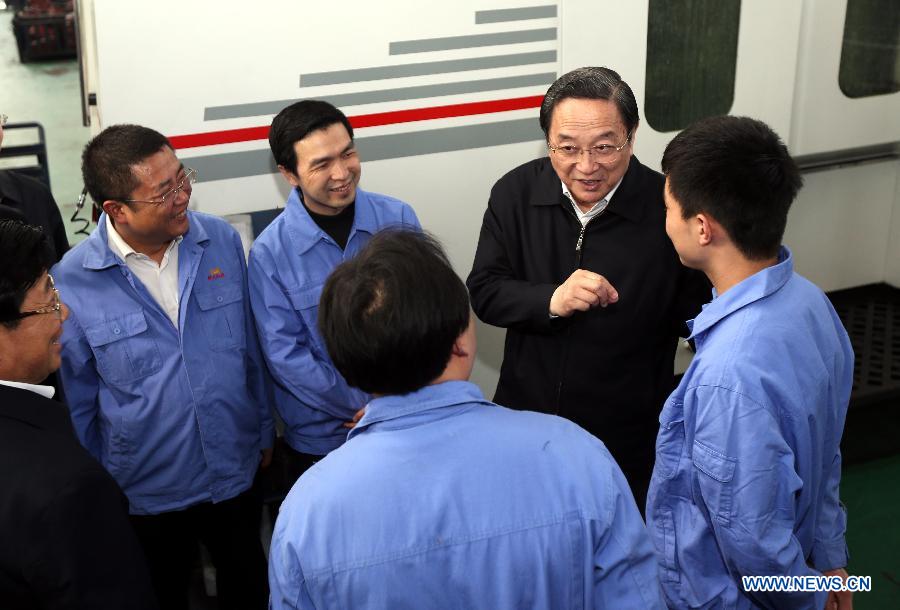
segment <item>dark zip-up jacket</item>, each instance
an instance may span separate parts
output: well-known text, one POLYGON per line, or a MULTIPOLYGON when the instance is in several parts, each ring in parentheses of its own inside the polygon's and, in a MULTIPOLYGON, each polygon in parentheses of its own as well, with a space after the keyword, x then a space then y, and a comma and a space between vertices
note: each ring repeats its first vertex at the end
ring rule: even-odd
POLYGON ((632 157, 626 174, 606 210, 589 221, 584 231, 547 156, 524 164, 502 177, 492 189, 472 270, 467 281, 475 313, 483 322, 508 329, 495 402, 509 407, 555 413, 575 421, 605 442, 635 487, 637 478, 646 486, 652 466, 658 413, 673 386, 673 363, 678 337, 687 335, 684 321, 693 318, 710 298, 710 285, 701 273, 684 268, 665 232, 664 178, 632 157), (604 308, 599 307, 564 318, 550 319, 549 305, 552 294, 578 267, 604 275, 619 293, 619 301, 604 308))
POLYGON ((157 610, 157 606, 145 558, 128 518, 127 500, 112 478, 77 441, 66 407, 29 390, 0 385, 0 551, 0 607, 4 610, 157 610))

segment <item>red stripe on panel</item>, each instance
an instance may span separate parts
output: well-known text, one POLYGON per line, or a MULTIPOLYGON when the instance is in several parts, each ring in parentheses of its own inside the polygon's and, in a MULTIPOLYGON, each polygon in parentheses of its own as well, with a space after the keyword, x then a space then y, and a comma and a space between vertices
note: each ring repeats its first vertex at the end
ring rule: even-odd
MULTIPOLYGON (((348 118, 354 129, 444 118, 479 115, 540 107, 544 96, 525 97, 403 110, 354 116, 348 118)), ((174 136, 168 138, 175 149, 181 149, 268 139, 269 126, 256 127, 174 136)))

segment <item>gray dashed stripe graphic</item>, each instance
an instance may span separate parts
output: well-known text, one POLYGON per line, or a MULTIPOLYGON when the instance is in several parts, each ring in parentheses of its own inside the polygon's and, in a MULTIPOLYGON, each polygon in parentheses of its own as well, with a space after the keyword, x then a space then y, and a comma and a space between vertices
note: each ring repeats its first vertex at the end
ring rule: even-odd
POLYGON ((300 75, 300 87, 327 85, 396 78, 486 69, 553 62, 557 61, 557 50, 544 51, 515 54, 407 64, 311 73, 300 75))
POLYGON ((556 40, 557 36, 556 27, 551 28, 469 35, 391 42, 389 46, 389 54, 392 55, 471 48, 478 47, 556 40))
MULTIPOLYGON (((543 136, 536 118, 529 118, 474 125, 426 130, 408 133, 363 137, 356 140, 361 159, 365 162, 486 147, 498 145, 542 140, 543 136)), ((203 176, 203 181, 214 181, 275 173, 277 169, 268 149, 189 157, 182 152, 181 158, 203 176)))
POLYGON ((475 16, 475 23, 480 24, 504 22, 557 17, 557 5, 545 5, 540 6, 506 9, 498 9, 492 10, 476 11, 475 16))
MULTIPOLYGON (((556 72, 549 72, 509 77, 418 86, 322 96, 323 99, 340 108, 376 103, 446 96, 450 95, 548 85, 556 79, 556 72)), ((285 107, 299 100, 299 98, 253 103, 207 107, 204 111, 204 121, 276 114, 285 107)))

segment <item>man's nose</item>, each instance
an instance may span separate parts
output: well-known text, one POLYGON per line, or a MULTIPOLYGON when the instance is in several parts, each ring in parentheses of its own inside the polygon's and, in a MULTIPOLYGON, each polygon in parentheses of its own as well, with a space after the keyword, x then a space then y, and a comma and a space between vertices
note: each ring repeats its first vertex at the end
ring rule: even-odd
POLYGON ((576 165, 576 169, 583 174, 590 174, 594 172, 599 164, 594 160, 590 150, 580 150, 576 165))
POLYGON ((344 180, 349 176, 350 172, 345 161, 340 159, 333 165, 332 174, 332 179, 336 181, 344 180))

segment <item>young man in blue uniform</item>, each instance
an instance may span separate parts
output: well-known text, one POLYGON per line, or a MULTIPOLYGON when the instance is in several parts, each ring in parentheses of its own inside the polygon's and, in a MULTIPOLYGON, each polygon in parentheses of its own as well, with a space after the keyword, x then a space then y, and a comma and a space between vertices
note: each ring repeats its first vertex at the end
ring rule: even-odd
POLYGON ((273 429, 267 379, 250 310, 243 248, 236 232, 223 219, 187 210, 195 171, 182 165, 165 136, 137 125, 118 125, 105 129, 84 148, 82 172, 91 197, 104 209, 96 230, 54 267, 54 275, 72 311, 64 329, 61 373, 74 425, 81 442, 114 476, 129 498, 132 520, 146 554, 162 608, 187 608, 189 580, 198 538, 207 546, 216 569, 220 608, 263 608, 266 603, 265 563, 260 542, 261 497, 252 485, 260 463, 270 458, 273 429))
POLYGON ((387 231, 375 236, 356 258, 339 266, 328 280, 321 299, 319 326, 334 364, 349 384, 375 396, 344 444, 304 473, 281 507, 270 552, 271 608, 386 608, 509 609, 590 608, 662 609, 651 546, 626 480, 602 443, 568 420, 540 413, 514 411, 490 403, 468 379, 475 359, 476 339, 467 292, 437 243, 417 231, 387 231))
POLYGON ((292 189, 283 213, 268 226, 252 245, 249 259, 250 297, 263 351, 275 383, 275 405, 284 422, 289 483, 293 482, 311 464, 344 442, 348 431, 361 416, 369 396, 348 386, 331 362, 316 328, 319 298, 326 278, 339 263, 354 256, 377 231, 388 226, 420 227, 412 207, 396 199, 357 188, 361 172, 360 160, 353 141, 353 128, 344 114, 327 102, 306 100, 284 108, 274 119, 268 139, 279 170, 292 189))
POLYGON ((666 178, 666 229, 684 265, 703 271, 714 286, 713 299, 690 324, 698 351, 676 391, 669 397, 660 416, 656 462, 647 504, 648 526, 657 551, 660 578, 669 607, 778 608, 824 608, 828 595, 843 609, 850 602, 849 593, 803 592, 750 592, 743 587, 741 577, 777 575, 797 576, 834 575, 845 578, 848 555, 845 541, 846 517, 838 497, 841 463, 839 446, 852 385, 853 353, 845 330, 823 291, 793 271, 792 253, 781 244, 789 208, 803 182, 797 167, 777 135, 763 123, 749 118, 717 117, 698 122, 674 138, 661 161, 666 178))

